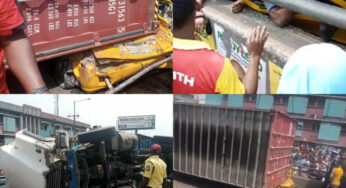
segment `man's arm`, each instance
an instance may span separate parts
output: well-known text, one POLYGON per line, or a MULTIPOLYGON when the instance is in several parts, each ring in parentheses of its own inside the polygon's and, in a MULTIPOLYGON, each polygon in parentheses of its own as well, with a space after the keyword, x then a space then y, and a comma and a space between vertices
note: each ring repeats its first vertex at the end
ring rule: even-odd
POLYGON ((167 188, 168 187, 167 184, 167 178, 164 178, 163 181, 163 188, 167 188))
POLYGON ((196 10, 199 11, 203 8, 203 6, 206 1, 207 0, 195 0, 196 2, 196 10))
POLYGON ((196 0, 196 3, 200 5, 202 7, 206 0, 196 0))
POLYGON ((148 185, 149 181, 149 178, 145 177, 144 178, 142 182, 141 182, 138 188, 144 188, 148 185))
POLYGON ((151 161, 146 161, 144 167, 143 181, 140 184, 138 188, 146 188, 146 187, 149 183, 151 175, 152 177, 153 170, 154 168, 153 163, 149 162, 151 161))
POLYGON ((164 169, 162 179, 163 177, 163 188, 168 188, 168 187, 167 183, 168 185, 167 180, 167 164, 163 161, 165 168, 164 169))
POLYGON ((272 20, 276 25, 280 27, 284 27, 290 24, 292 21, 294 17, 294 13, 292 11, 282 8, 275 8, 269 12, 269 14, 272 20))
POLYGON ((200 33, 205 29, 206 22, 205 19, 204 15, 202 11, 196 11, 195 26, 195 32, 200 33))
POLYGON ((232 12, 234 13, 238 13, 242 11, 244 9, 245 5, 244 1, 242 0, 237 0, 236 2, 232 3, 232 12))
POLYGON ((250 57, 249 66, 243 80, 243 84, 245 88, 247 94, 256 94, 257 90, 258 80, 258 69, 260 61, 261 54, 263 50, 264 45, 269 35, 269 33, 267 32, 265 27, 259 28, 261 27, 257 27, 252 33, 250 37, 248 39, 247 44, 248 52, 250 53, 250 57))
POLYGON ((43 80, 37 64, 35 58, 32 46, 30 42, 25 34, 23 30, 21 30, 8 37, 0 37, 0 42, 3 47, 5 51, 5 56, 10 69, 22 84, 24 88, 27 93, 31 93, 38 88, 45 87, 45 84, 43 80))

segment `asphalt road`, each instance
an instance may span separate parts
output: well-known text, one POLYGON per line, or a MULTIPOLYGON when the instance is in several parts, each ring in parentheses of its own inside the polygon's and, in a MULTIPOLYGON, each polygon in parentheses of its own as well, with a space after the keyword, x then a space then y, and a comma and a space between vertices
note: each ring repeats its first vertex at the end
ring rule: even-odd
POLYGON ((295 183, 295 188, 322 188, 323 184, 322 181, 299 176, 293 176, 292 178, 295 183))
MULTIPOLYGON (((230 185, 220 184, 220 183, 207 180, 201 179, 194 177, 176 173, 174 174, 174 178, 173 187, 176 188, 238 188, 240 187, 230 185)), ((321 181, 304 177, 297 176, 293 176, 292 178, 295 184, 295 188, 322 188, 323 183, 321 181)))
POLYGON ((173 174, 174 179, 173 184, 173 188, 237 188, 239 187, 224 184, 222 183, 212 181, 198 178, 193 176, 190 176, 174 172, 174 176, 173 174))

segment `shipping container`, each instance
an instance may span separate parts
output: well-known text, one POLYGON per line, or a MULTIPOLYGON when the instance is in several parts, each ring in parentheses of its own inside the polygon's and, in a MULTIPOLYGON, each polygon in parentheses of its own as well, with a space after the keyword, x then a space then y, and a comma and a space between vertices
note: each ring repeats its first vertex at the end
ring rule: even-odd
POLYGON ((246 110, 238 108, 234 108, 206 105, 179 103, 174 103, 174 171, 185 174, 241 187, 262 188, 274 188, 284 182, 288 175, 291 164, 291 157, 297 121, 279 112, 262 110, 246 110))
POLYGON ((20 4, 27 22, 27 27, 25 31, 34 48, 38 62, 39 61, 52 58, 112 43, 156 32, 158 28, 159 23, 156 18, 156 12, 155 8, 156 4, 156 0, 20 0, 20 4))

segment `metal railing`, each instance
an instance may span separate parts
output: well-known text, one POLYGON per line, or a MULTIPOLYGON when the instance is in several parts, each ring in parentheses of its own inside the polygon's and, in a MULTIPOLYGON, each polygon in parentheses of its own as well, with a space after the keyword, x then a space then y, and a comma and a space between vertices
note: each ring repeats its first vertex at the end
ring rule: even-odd
POLYGON ((305 15, 319 20, 323 22, 337 27, 340 28, 346 29, 346 10, 342 8, 325 3, 314 0, 264 0, 266 1, 277 5, 293 11, 297 13, 300 13, 305 15))

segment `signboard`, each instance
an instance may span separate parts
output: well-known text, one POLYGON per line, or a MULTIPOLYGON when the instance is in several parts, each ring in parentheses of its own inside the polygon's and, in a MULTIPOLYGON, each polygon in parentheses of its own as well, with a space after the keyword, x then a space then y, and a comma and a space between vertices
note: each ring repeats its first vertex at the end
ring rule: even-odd
POLYGON ((276 94, 279 86, 279 83, 281 78, 282 72, 282 68, 278 66, 274 63, 271 61, 269 61, 269 67, 270 83, 270 90, 271 94, 276 94))
POLYGON ((224 32, 225 32, 223 27, 215 23, 214 26, 215 38, 216 48, 219 53, 223 56, 226 57, 227 51, 223 41, 223 36, 224 32))
POLYGON ((127 130, 146 129, 155 129, 155 115, 146 115, 142 116, 124 116, 118 117, 118 130, 127 130))
MULTIPOLYGON (((216 23, 213 24, 215 38, 216 48, 216 49, 221 55, 230 59, 232 63, 233 64, 237 64, 241 67, 243 72, 245 74, 249 66, 250 55, 248 52, 246 45, 241 42, 241 39, 234 38, 231 37, 237 35, 233 34, 220 25, 216 23), (238 40, 233 40, 236 39, 238 40)), ((267 93, 267 63, 261 59, 260 61, 258 73, 258 87, 257 94, 263 94, 267 93)))

